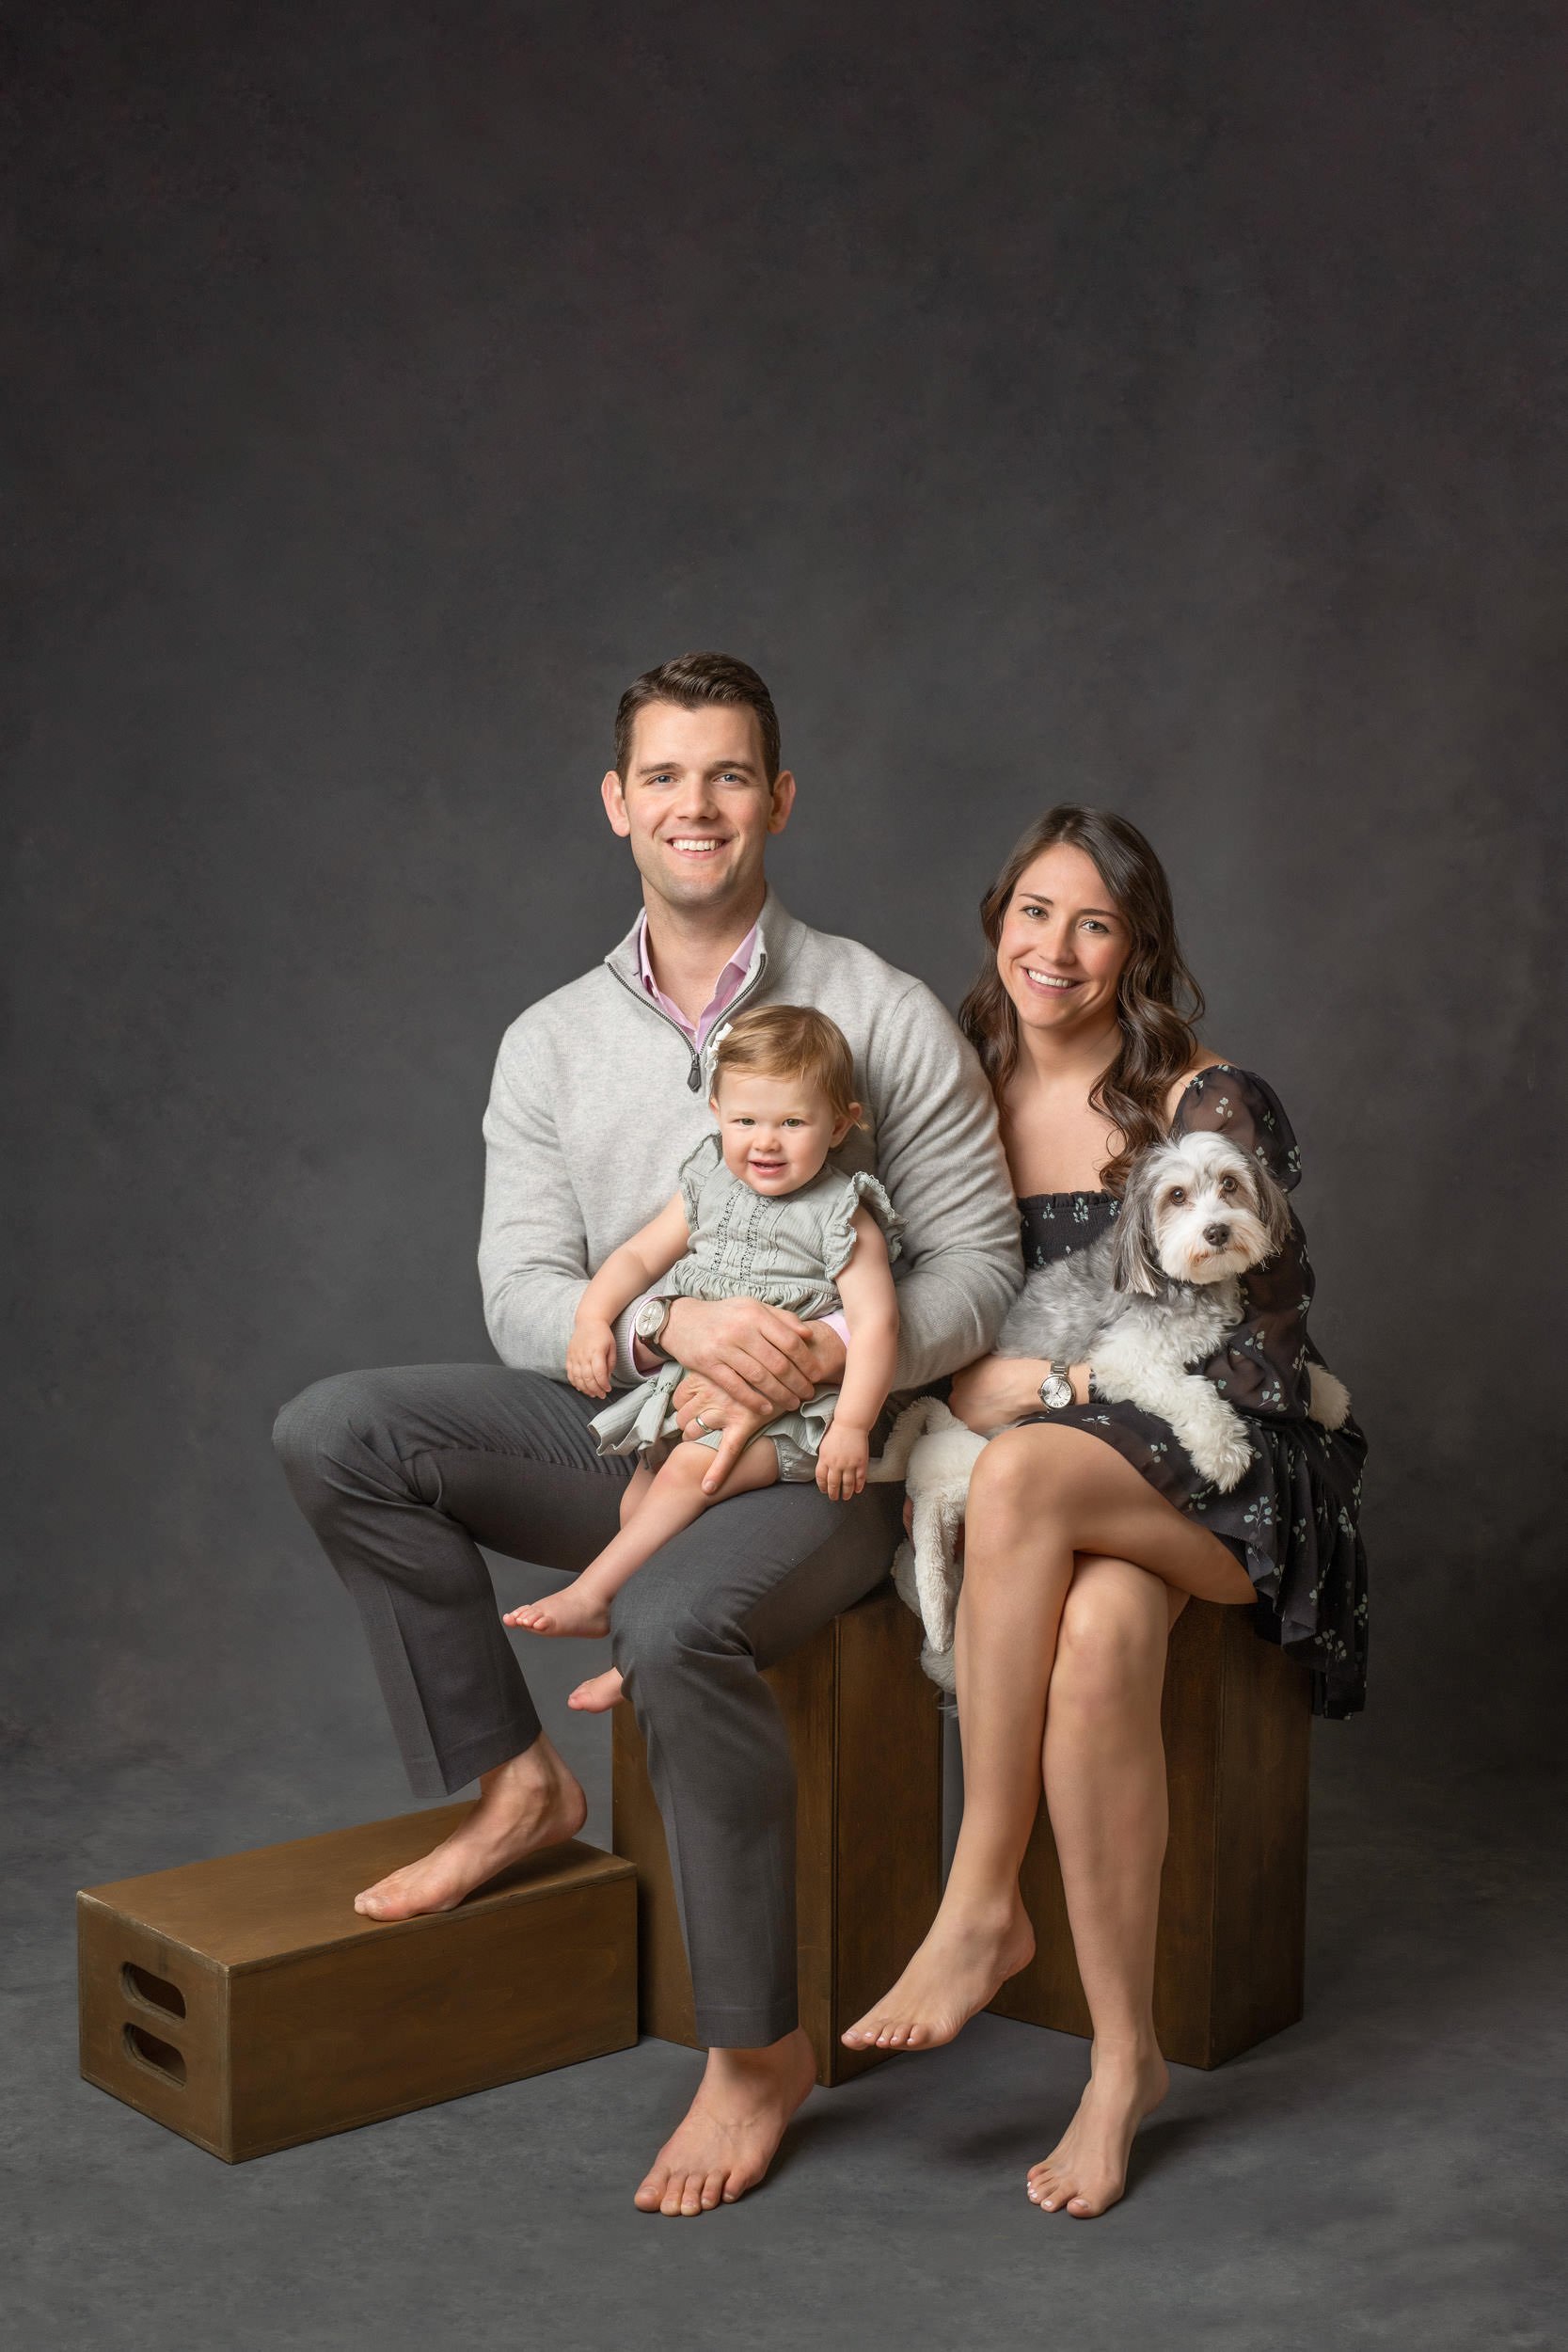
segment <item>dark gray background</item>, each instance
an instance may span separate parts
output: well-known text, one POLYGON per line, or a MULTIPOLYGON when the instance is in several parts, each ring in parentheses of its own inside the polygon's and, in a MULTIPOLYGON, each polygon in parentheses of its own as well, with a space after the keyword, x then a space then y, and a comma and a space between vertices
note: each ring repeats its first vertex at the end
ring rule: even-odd
MULTIPOLYGON (((1560 2310, 1561 1796, 1529 1769, 1556 1756, 1564 1611, 1559 1527, 1564 659, 1565 68, 1561 8, 1367 0, 969 6, 564 0, 558 7, 61 5, 13 11, 5 36, 8 771, 17 841, 0 914, 10 970, 3 1729, 8 1772, 6 2193, 28 2344, 238 2351, 459 2343, 947 2344, 1294 2352, 1335 2343, 1545 2351, 1560 2310), (753 660, 775 685, 801 804, 774 866, 785 902, 959 993, 976 956, 975 899, 1022 823, 1065 795, 1123 807, 1167 858, 1216 1046, 1273 1079, 1300 1129, 1323 1342, 1370 1431, 1371 1711, 1319 1732, 1307 2021, 1213 2078, 1183 2074, 1105 2224, 1043 2223, 1020 2189, 1077 2093, 1082 2045, 1000 2021, 811 2105, 768 2192, 688 2234, 633 2215, 628 2191, 690 2089, 690 2058, 659 2043, 230 2172, 72 2079, 72 1888, 408 1804, 354 1619, 287 1499, 267 1445, 274 1408, 309 1377, 351 1364, 486 1355, 473 1265, 488 1067, 507 1020, 621 933, 637 894, 595 799, 619 689, 653 660, 715 644, 753 660)), ((604 1724, 564 1733, 606 1837, 604 1724)), ((583 1668, 542 1645, 547 1702, 583 1668)))
POLYGON ((5 1097, 21 1173, 8 1443, 7 1712, 46 1746, 253 1746, 284 1716, 303 1736, 382 1738, 356 1629, 290 1507, 266 1447, 274 1407, 309 1377, 354 1364, 487 1355, 473 1265, 488 1065, 507 1020, 608 947, 635 910, 634 874, 596 803, 616 693, 644 665, 693 645, 732 647, 773 683, 801 797, 773 870, 796 913, 861 936, 956 1000, 974 963, 977 894, 1023 822, 1061 796, 1125 809, 1167 859, 1216 1047, 1271 1077, 1300 1129, 1323 1342, 1371 1433, 1366 1523, 1377 1594, 1371 1716, 1329 1740, 1518 1761, 1550 1740, 1563 1618, 1557 1502, 1561 802, 1564 667, 1562 19, 1553 8, 823 6, 173 8, 28 10, 12 29, 10 283, 15 856, 4 917, 16 1004, 5 1097))

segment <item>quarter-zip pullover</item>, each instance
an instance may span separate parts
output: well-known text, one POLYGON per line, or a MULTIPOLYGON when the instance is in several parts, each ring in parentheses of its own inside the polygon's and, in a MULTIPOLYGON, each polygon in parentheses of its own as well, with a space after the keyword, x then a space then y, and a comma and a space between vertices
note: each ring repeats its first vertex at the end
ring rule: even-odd
MULTIPOLYGON (((488 1152, 479 1261, 488 1330, 503 1363, 562 1378, 576 1308, 592 1272, 672 1197, 680 1163, 711 1125, 700 1054, 687 1032, 647 994, 639 966, 640 920, 598 967, 530 1007, 502 1039, 483 1128, 488 1152)), ((788 914, 770 889, 758 922, 748 971, 726 1011, 763 1002, 810 1004, 835 1020, 849 1041, 867 1127, 847 1137, 836 1159, 878 1174, 904 1222, 904 1254, 895 1269, 901 1323, 896 1388, 917 1388, 987 1352, 1022 1277, 1018 1214, 999 1137, 993 1097, 971 1048, 933 992, 855 941, 816 931, 788 914)), ((620 1378, 636 1381, 626 1316, 618 1329, 620 1378)))

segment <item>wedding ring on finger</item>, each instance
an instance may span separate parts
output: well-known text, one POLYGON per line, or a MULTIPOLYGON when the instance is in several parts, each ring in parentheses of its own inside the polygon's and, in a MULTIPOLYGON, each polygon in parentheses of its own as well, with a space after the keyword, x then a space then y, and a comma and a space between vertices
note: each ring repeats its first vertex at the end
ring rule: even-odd
POLYGON ((705 1433, 709 1433, 708 1425, 703 1414, 699 1412, 693 1416, 695 1426, 705 1433))

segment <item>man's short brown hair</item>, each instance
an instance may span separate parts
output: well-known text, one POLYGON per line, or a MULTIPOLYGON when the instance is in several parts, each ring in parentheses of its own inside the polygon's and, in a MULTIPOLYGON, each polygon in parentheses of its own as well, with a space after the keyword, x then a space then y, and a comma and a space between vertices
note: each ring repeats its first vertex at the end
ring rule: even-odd
POLYGON ((662 701, 689 710, 711 705, 747 707, 755 714, 760 732, 766 781, 771 786, 780 771, 780 725, 770 692, 760 675, 742 660, 719 652, 693 652, 677 658, 641 675, 623 693, 616 713, 614 736, 614 766, 624 785, 626 779, 635 721, 641 707, 662 701))

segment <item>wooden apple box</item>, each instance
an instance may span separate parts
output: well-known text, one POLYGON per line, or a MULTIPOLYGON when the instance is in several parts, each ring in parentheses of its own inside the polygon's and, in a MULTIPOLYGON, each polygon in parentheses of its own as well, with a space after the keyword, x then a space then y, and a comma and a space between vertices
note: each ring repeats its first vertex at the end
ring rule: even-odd
POLYGON ((573 1840, 516 1866, 450 1913, 378 1924, 353 1911, 356 1892, 430 1850, 469 1809, 457 1804, 90 1888, 78 1895, 81 2074, 87 2080, 230 2163, 629 2046, 637 2038, 636 1877, 632 1864, 573 1840))

